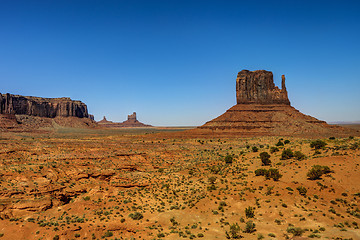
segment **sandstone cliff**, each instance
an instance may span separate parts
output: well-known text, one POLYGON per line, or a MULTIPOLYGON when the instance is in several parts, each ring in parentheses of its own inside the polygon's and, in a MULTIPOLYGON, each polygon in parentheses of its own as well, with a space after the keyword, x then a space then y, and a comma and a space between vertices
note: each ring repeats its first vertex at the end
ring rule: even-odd
POLYGON ((32 97, 9 94, 0 94, 0 114, 7 114, 24 115, 44 117, 52 118, 59 117, 68 117, 89 118, 89 116, 86 104, 80 101, 75 101, 68 98, 50 98, 32 97))
POLYGON ((283 104, 290 105, 286 88, 285 83, 285 77, 286 76, 282 75, 282 89, 280 89, 274 84, 272 72, 263 70, 251 71, 247 70, 243 70, 238 73, 236 81, 236 95, 238 104, 252 103, 265 104, 283 104))

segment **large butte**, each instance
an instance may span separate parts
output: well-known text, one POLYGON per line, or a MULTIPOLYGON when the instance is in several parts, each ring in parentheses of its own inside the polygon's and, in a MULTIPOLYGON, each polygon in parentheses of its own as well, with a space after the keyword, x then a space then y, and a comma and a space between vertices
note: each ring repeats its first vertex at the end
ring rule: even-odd
POLYGON ((241 136, 254 136, 271 135, 278 136, 282 135, 303 136, 347 136, 351 134, 359 135, 359 131, 355 132, 351 130, 336 126, 332 126, 323 121, 317 119, 313 117, 303 114, 290 105, 285 83, 285 76, 282 74, 282 88, 280 89, 274 84, 272 72, 263 70, 250 71, 248 70, 243 70, 238 73, 236 80, 236 96, 237 104, 230 108, 225 113, 218 117, 193 130, 193 132, 204 134, 235 134, 241 136))

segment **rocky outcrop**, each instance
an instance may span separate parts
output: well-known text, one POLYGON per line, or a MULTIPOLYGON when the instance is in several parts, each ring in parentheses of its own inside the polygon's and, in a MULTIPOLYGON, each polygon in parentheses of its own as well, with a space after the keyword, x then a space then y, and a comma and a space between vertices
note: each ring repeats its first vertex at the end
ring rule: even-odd
POLYGON ((126 127, 153 127, 150 125, 144 124, 138 121, 136 116, 136 112, 133 112, 133 114, 129 115, 127 120, 121 123, 111 122, 113 121, 108 121, 104 115, 104 117, 101 121, 97 122, 100 126, 113 128, 126 127))
POLYGON ((26 115, 33 116, 52 118, 59 117, 68 117, 89 118, 89 116, 86 104, 80 101, 75 101, 68 98, 46 98, 25 96, 15 95, 6 93, 8 94, 0 94, 0 114, 26 115))
POLYGON ((263 70, 251 71, 247 70, 243 70, 238 73, 236 81, 236 91, 237 103, 240 104, 256 103, 259 104, 281 104, 290 105, 286 88, 285 83, 285 77, 286 76, 282 75, 282 89, 280 89, 274 84, 272 72, 263 70))
POLYGON ((206 123, 202 126, 191 131, 195 133, 206 134, 233 134, 245 136, 279 135, 320 136, 334 136, 359 135, 360 133, 347 129, 336 126, 331 126, 326 123, 308 115, 303 114, 291 106, 285 84, 285 75, 282 76, 282 90, 275 86, 272 72, 261 70, 253 71, 243 70, 237 74, 236 85, 236 90, 237 104, 229 109, 222 115, 206 123))

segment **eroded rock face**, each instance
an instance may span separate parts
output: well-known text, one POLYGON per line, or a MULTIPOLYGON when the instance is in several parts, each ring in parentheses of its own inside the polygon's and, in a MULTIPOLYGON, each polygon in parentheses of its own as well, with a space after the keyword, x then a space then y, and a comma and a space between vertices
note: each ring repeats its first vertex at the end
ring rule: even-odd
POLYGON ((0 94, 0 114, 7 114, 24 115, 44 117, 52 118, 59 117, 68 117, 89 118, 89 116, 86 104, 80 101, 75 101, 68 98, 46 98, 25 96, 15 95, 6 93, 8 94, 0 94))
POLYGON ((238 73, 236 81, 236 90, 237 104, 246 104, 250 103, 263 104, 283 104, 290 105, 286 88, 285 83, 285 77, 286 76, 282 75, 282 89, 280 89, 274 84, 272 72, 263 70, 250 71, 248 70, 243 70, 238 73))

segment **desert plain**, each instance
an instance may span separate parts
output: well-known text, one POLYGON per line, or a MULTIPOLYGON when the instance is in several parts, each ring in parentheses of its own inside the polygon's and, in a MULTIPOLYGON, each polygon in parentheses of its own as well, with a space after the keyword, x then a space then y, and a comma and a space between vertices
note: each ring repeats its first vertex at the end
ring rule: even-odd
POLYGON ((360 183, 360 137, 354 136, 315 138, 279 136, 199 135, 185 128, 152 128, 88 129, 58 127, 55 131, 34 132, 1 132, 0 146, 0 239, 241 239, 360 239, 360 183))

